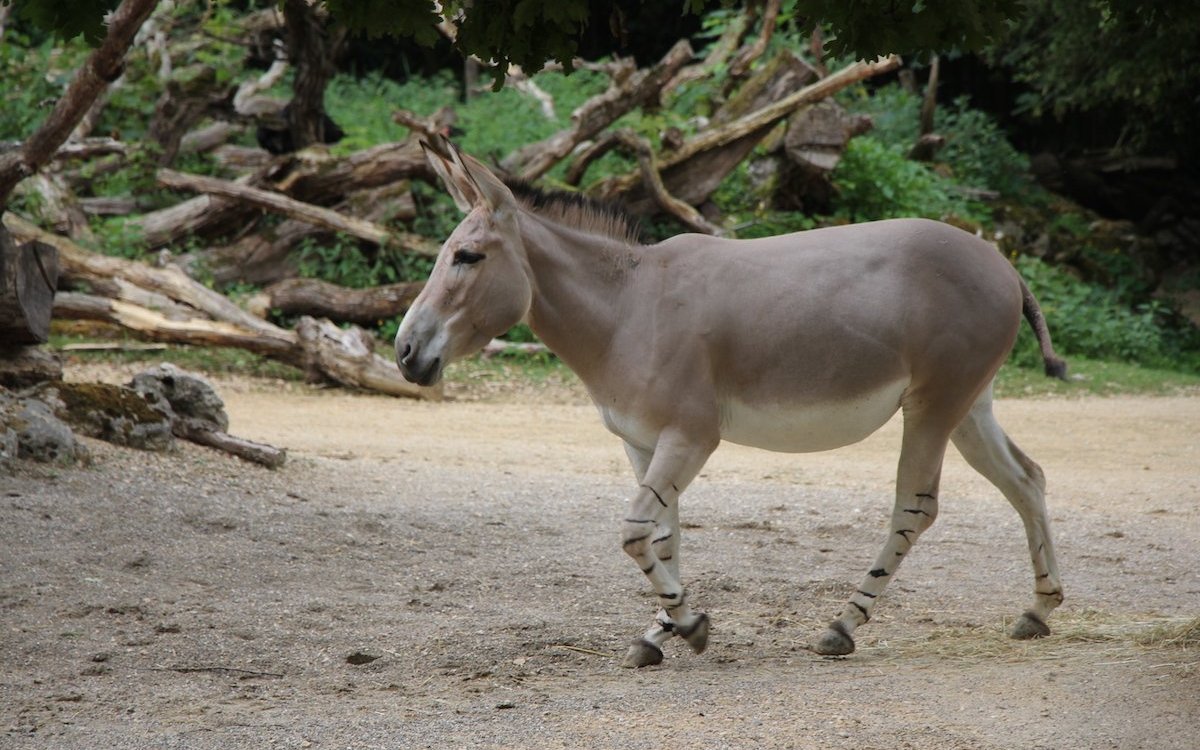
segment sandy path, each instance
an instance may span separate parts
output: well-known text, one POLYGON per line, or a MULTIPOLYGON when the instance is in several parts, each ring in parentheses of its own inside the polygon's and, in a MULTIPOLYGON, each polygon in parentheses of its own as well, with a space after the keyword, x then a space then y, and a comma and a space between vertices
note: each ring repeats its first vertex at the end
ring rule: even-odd
POLYGON ((1031 578, 1019 520, 996 492, 951 454, 942 484, 943 515, 916 547, 848 659, 821 659, 802 648, 846 597, 885 535, 899 434, 895 421, 865 443, 831 453, 791 457, 724 445, 684 499, 684 569, 696 600, 714 619, 711 649, 699 658, 673 646, 663 666, 629 673, 609 658, 648 622, 654 603, 616 541, 622 499, 632 483, 619 445, 585 404, 425 404, 335 392, 268 392, 231 385, 224 392, 235 433, 288 447, 289 467, 273 474, 189 445, 173 456, 141 455, 92 442, 98 461, 91 469, 0 476, 0 633, 0 747, 522 747, 1067 748, 1195 748, 1200 731, 1200 652, 1135 642, 1152 626, 1200 615, 1200 397, 1001 401, 996 411, 1012 437, 1045 468, 1068 597, 1049 640, 1022 645, 1003 638, 1003 627, 1026 603, 1031 578))

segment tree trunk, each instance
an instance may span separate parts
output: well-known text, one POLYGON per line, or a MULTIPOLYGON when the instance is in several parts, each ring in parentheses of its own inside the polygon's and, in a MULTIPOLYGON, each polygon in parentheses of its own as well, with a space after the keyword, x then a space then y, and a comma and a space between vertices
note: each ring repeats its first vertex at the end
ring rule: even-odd
POLYGON ((932 161, 937 152, 945 144, 945 138, 934 133, 936 105, 936 98, 939 78, 940 60, 938 55, 934 54, 931 60, 929 76, 920 110, 918 139, 908 154, 909 159, 920 161, 932 161))
POLYGON ((53 301, 58 279, 58 256, 55 248, 36 241, 17 246, 8 230, 0 225, 0 349, 15 345, 44 343, 48 339, 53 301))
POLYGON ((19 181, 36 172, 53 157, 58 148, 65 142, 101 91, 120 76, 124 68, 124 57, 138 30, 157 4, 157 0, 123 0, 110 17, 105 38, 87 58, 46 120, 25 142, 21 152, 0 156, 0 208, 6 206, 12 190, 19 181))
POLYGON ((317 5, 301 0, 285 0, 282 4, 286 26, 289 59, 294 67, 293 97, 288 108, 288 123, 293 150, 300 150, 309 146, 326 142, 324 98, 326 87, 334 71, 334 57, 342 33, 328 34, 317 5))

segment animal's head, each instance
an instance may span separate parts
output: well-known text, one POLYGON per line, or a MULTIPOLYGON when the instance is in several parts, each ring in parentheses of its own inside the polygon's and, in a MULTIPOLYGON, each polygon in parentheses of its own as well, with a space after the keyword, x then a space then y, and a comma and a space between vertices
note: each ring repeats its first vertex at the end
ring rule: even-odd
POLYGON ((442 246, 426 285, 405 316, 395 339, 397 361, 404 378, 425 386, 437 383, 447 363, 476 351, 526 317, 532 298, 532 283, 524 247, 517 227, 518 204, 510 189, 484 165, 459 151, 443 137, 421 143, 430 164, 442 179, 458 207, 468 214, 442 246))

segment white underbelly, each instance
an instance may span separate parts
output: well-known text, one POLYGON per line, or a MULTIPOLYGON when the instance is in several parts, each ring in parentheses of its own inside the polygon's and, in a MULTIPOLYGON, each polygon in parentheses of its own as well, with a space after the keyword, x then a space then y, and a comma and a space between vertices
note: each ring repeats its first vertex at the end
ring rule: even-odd
POLYGON ((899 408, 901 396, 908 384, 906 380, 895 382, 877 390, 842 401, 812 404, 747 405, 732 399, 721 406, 721 438, 730 442, 781 452, 812 452, 828 450, 859 442, 884 425, 899 408))

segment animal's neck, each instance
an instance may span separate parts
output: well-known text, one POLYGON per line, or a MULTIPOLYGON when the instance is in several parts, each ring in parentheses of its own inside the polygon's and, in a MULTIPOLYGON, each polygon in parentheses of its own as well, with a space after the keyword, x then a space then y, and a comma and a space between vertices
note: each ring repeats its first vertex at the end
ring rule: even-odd
POLYGON ((520 224, 534 282, 533 300, 529 315, 529 324, 538 337, 586 382, 602 363, 616 328, 620 311, 619 300, 630 273, 641 262, 640 248, 606 235, 584 232, 529 213, 521 213, 520 224))

